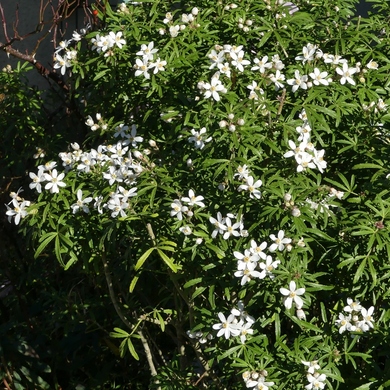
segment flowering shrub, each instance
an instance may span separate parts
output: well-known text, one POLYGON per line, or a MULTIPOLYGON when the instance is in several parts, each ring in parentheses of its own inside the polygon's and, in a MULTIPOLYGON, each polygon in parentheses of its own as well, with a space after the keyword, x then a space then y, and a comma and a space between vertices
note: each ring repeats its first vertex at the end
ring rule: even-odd
POLYGON ((66 75, 89 133, 83 143, 65 144, 56 161, 48 161, 29 174, 31 194, 27 200, 14 193, 5 213, 10 221, 21 225, 23 234, 31 235, 36 257, 53 252, 64 269, 75 268, 91 278, 104 277, 111 302, 117 315, 110 333, 120 352, 148 365, 152 378, 148 388, 360 389, 385 388, 390 382, 388 366, 388 290, 390 244, 388 162, 390 38, 387 1, 377 1, 377 13, 369 19, 354 16, 354 0, 323 2, 309 1, 247 0, 236 5, 203 1, 182 5, 168 2, 121 4, 116 12, 108 9, 102 30, 76 35, 59 49, 67 52, 62 57, 57 51, 54 66, 66 75))

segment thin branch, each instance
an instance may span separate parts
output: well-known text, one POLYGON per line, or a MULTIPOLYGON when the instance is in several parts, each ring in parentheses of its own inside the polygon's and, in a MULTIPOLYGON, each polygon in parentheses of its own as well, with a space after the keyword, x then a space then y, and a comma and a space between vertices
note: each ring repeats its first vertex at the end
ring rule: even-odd
MULTIPOLYGON (((157 375, 157 371, 154 364, 151 351, 148 343, 142 332, 142 330, 138 330, 137 332, 140 337, 145 353, 149 366, 151 373, 151 374, 153 377, 157 375)), ((161 390, 161 388, 159 385, 158 390, 161 390)), ((158 381, 155 382, 158 383, 158 381)))
POLYGON ((2 21, 2 25, 5 38, 8 43, 9 39, 7 32, 6 23, 5 19, 4 10, 1 4, 0 5, 0 13, 2 21))
POLYGON ((133 330, 133 326, 127 319, 122 312, 121 308, 120 308, 116 299, 111 276, 109 271, 105 253, 102 254, 102 259, 104 271, 109 291, 109 294, 114 307, 118 315, 122 321, 129 329, 129 330, 133 330))

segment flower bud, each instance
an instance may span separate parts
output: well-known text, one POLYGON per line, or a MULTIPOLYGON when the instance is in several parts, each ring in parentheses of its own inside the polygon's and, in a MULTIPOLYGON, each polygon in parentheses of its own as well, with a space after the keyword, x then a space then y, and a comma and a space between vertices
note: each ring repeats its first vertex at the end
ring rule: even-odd
POLYGON ((192 15, 197 16, 199 12, 199 11, 197 7, 194 7, 191 11, 192 15))
POLYGON ((301 309, 297 309, 296 314, 297 318, 301 320, 306 320, 306 316, 303 310, 301 309))

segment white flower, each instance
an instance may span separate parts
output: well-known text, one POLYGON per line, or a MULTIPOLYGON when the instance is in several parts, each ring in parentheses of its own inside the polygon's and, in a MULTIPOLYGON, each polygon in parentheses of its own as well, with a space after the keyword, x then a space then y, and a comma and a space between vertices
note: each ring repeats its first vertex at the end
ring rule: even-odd
POLYGON ((122 202, 119 197, 116 196, 108 201, 107 207, 111 210, 112 210, 111 217, 115 218, 119 215, 121 217, 126 217, 127 215, 125 211, 129 206, 129 204, 125 202, 122 202))
POLYGON ((160 71, 165 71, 165 70, 164 66, 168 63, 164 60, 160 60, 160 58, 158 58, 155 62, 151 63, 150 66, 152 69, 154 66, 154 70, 153 73, 156 74, 160 71))
POLYGON ((80 41, 82 39, 82 35, 80 34, 76 31, 74 31, 72 35, 72 39, 75 41, 80 41))
POLYGON ((122 32, 120 31, 115 34, 114 32, 110 32, 109 35, 112 43, 117 45, 118 48, 122 49, 122 46, 126 44, 126 42, 122 37, 122 32))
POLYGON ((266 262, 261 262, 259 265, 262 270, 263 270, 261 274, 262 274, 262 279, 266 277, 267 276, 269 276, 270 279, 273 279, 275 277, 272 272, 273 272, 274 268, 275 270, 280 263, 280 261, 278 260, 274 261, 270 255, 269 254, 266 258, 266 262))
POLYGON ((253 61, 255 64, 257 64, 250 69, 255 71, 257 70, 262 74, 263 74, 267 71, 265 70, 268 69, 272 68, 272 62, 268 62, 268 56, 264 56, 260 61, 257 57, 253 61))
POLYGON ((253 387, 257 390, 268 390, 269 388, 270 387, 274 385, 274 382, 265 382, 265 380, 264 376, 261 376, 261 375, 255 380, 252 379, 247 381, 246 384, 247 388, 253 387))
POLYGON ((223 220, 222 215, 219 211, 217 214, 217 219, 216 219, 212 217, 209 218, 210 223, 211 223, 214 225, 215 229, 212 233, 212 238, 215 238, 218 233, 222 234, 227 230, 227 226, 225 225, 223 220))
POLYGON ((285 236, 285 232, 282 230, 281 229, 278 233, 277 237, 273 234, 270 235, 271 240, 275 241, 274 242, 269 248, 270 252, 275 252, 277 248, 279 251, 283 251, 285 247, 286 244, 290 244, 292 240, 290 238, 286 238, 285 236))
POLYGON ((257 255, 246 249, 243 254, 237 251, 232 252, 237 260, 238 260, 237 265, 237 269, 240 270, 244 270, 246 269, 248 264, 250 263, 254 263, 256 265, 260 257, 257 255))
POLYGON ((240 236, 240 234, 237 230, 237 229, 241 229, 241 222, 237 222, 232 225, 232 222, 230 218, 226 216, 225 220, 226 230, 223 235, 223 237, 226 241, 229 237, 233 236, 238 237, 240 236))
POLYGON ((301 77, 299 70, 296 70, 294 75, 295 75, 294 79, 290 79, 286 82, 290 85, 292 85, 292 92, 296 92, 299 88, 306 90, 308 87, 307 83, 308 79, 308 76, 306 75, 302 75, 301 77))
POLYGON ((46 173, 45 174, 45 180, 49 182, 45 185, 45 189, 49 189, 51 193, 59 193, 59 187, 64 187, 67 185, 61 180, 65 177, 65 173, 58 174, 56 169, 53 169, 50 174, 46 173))
POLYGON ((263 252, 266 247, 267 247, 267 243, 265 241, 263 242, 259 245, 257 245, 256 241, 252 240, 251 241, 251 248, 249 249, 251 253, 258 255, 259 257, 260 258, 264 260, 267 258, 267 255, 263 252))
POLYGON ((257 91, 261 94, 259 95, 264 95, 264 93, 263 89, 259 87, 256 81, 252 81, 252 84, 246 87, 250 90, 249 99, 254 100, 259 100, 259 96, 257 95, 257 91))
POLYGON ((300 55, 294 58, 298 61, 302 61, 303 64, 308 61, 312 61, 316 52, 317 47, 315 45, 308 43, 306 47, 305 45, 302 50, 302 55, 300 55))
POLYGON ((231 336, 237 336, 240 334, 240 330, 238 328, 237 324, 234 323, 236 317, 232 314, 229 315, 227 319, 221 312, 217 314, 219 318, 221 322, 222 323, 214 324, 212 329, 219 330, 216 337, 220 337, 224 335, 227 340, 231 336))
POLYGON ((135 70, 136 68, 135 75, 135 76, 139 76, 142 75, 147 79, 148 79, 150 78, 150 74, 148 73, 148 69, 150 69, 149 59, 145 56, 142 60, 138 58, 136 59, 136 63, 134 66, 135 70))
POLYGON ((306 122, 301 126, 296 127, 296 130, 298 133, 299 134, 298 141, 302 141, 304 143, 299 147, 300 149, 300 151, 304 151, 305 148, 310 139, 311 127, 309 123, 306 122))
POLYGON ((240 339, 242 344, 244 344, 246 340, 247 334, 248 334, 252 335, 254 331, 251 327, 253 323, 252 322, 248 322, 244 324, 243 323, 240 329, 240 339))
POLYGON ((154 48, 154 43, 153 41, 149 43, 147 44, 149 45, 143 44, 141 46, 141 50, 136 53, 136 55, 142 56, 144 58, 149 59, 147 60, 153 59, 154 55, 154 54, 158 52, 158 49, 154 48))
POLYGON ((243 286, 253 278, 261 278, 262 274, 259 272, 255 270, 257 264, 253 262, 248 262, 245 269, 236 271, 234 274, 237 277, 241 277, 241 285, 243 286))
POLYGON ((375 61, 371 59, 367 65, 366 66, 367 69, 372 69, 377 70, 378 68, 378 63, 375 61))
POLYGON ((280 72, 280 70, 276 70, 275 74, 271 74, 270 76, 270 80, 275 84, 275 89, 277 90, 284 87, 284 84, 281 82, 285 80, 285 75, 280 72))
POLYGON ((72 65, 68 58, 66 54, 63 57, 58 54, 56 54, 55 59, 56 62, 55 63, 53 66, 54 69, 61 69, 61 74, 64 75, 66 71, 66 69, 72 66, 72 65))
POLYGON ((287 309, 291 309, 293 301, 298 309, 302 308, 303 304, 303 299, 299 296, 305 294, 305 288, 302 288, 296 289, 296 285, 295 281, 291 281, 289 284, 289 289, 284 288, 280 288, 280 293, 286 297, 284 301, 284 304, 287 309))
POLYGON ((363 318, 364 325, 366 325, 368 329, 369 328, 374 328, 372 315, 374 310, 374 306, 371 306, 368 310, 364 308, 361 309, 361 314, 363 318))
POLYGON ((344 84, 347 82, 353 85, 357 84, 355 82, 351 77, 357 70, 356 68, 349 68, 348 64, 347 63, 343 63, 343 67, 341 68, 336 68, 336 72, 340 75, 341 75, 340 83, 343 85, 344 84))
POLYGON ((237 171, 234 175, 235 178, 237 175, 239 180, 245 179, 245 180, 247 179, 249 175, 249 171, 247 167, 248 166, 244 164, 243 166, 239 165, 237 169, 237 171))
POLYGON ((308 367, 307 372, 311 374, 314 374, 318 369, 319 371, 320 367, 317 360, 313 360, 315 361, 301 361, 301 363, 308 367))
POLYGON ((241 320, 252 323, 256 322, 254 321, 256 320, 245 311, 245 306, 243 302, 242 301, 238 301, 237 306, 239 308, 233 308, 230 313, 237 317, 241 320))
POLYGON ((80 188, 77 192, 77 201, 76 203, 71 205, 72 210, 73 214, 77 213, 78 211, 82 209, 85 213, 89 213, 90 211, 88 205, 93 199, 92 197, 88 197, 84 199, 82 199, 83 194, 81 189, 80 188))
POLYGON ((225 54, 223 51, 217 52, 213 49, 209 55, 207 56, 210 58, 211 62, 209 69, 212 69, 219 66, 220 65, 225 61, 225 54))
POLYGON ((20 204, 16 198, 13 198, 12 201, 13 209, 7 205, 6 204, 7 209, 6 214, 8 217, 10 223, 13 216, 15 225, 18 225, 21 219, 25 218, 28 214, 26 207, 30 206, 30 202, 23 200, 20 204))
POLYGON ((324 71, 322 73, 318 68, 314 68, 314 71, 308 75, 313 79, 313 84, 318 85, 322 84, 323 85, 329 85, 329 83, 327 79, 326 78, 328 75, 328 73, 324 71))
POLYGON ((314 150, 314 156, 313 161, 316 165, 318 169, 322 174, 324 170, 327 166, 327 163, 323 158, 325 151, 326 150, 322 150, 318 151, 315 149, 314 150))
POLYGON ((143 137, 139 136, 137 136, 137 129, 135 124, 132 125, 132 126, 130 135, 127 135, 127 137, 132 146, 135 148, 137 147, 137 143, 139 143, 143 142, 143 137))
POLYGON ((45 182, 45 177, 43 169, 40 169, 39 168, 37 176, 35 173, 31 172, 29 174, 30 178, 34 181, 33 182, 29 184, 30 189, 36 189, 38 193, 41 193, 42 192, 42 188, 41 184, 44 180, 45 182))
POLYGON ((176 199, 171 205, 172 209, 170 213, 171 216, 175 216, 181 221, 183 217, 182 215, 183 211, 184 213, 188 211, 188 207, 187 206, 183 206, 180 201, 176 199))
POLYGON ((108 36, 100 37, 99 36, 99 40, 96 41, 97 51, 100 52, 100 51, 104 52, 110 48, 113 47, 114 43, 114 40, 113 40, 111 35, 106 35, 108 36))
POLYGON ((250 63, 250 61, 243 58, 244 56, 244 52, 245 51, 241 50, 237 53, 231 50, 230 55, 232 60, 231 64, 237 68, 240 72, 243 72, 244 70, 244 66, 249 65, 250 63))
POLYGON ((198 131, 194 130, 196 129, 192 129, 191 132, 192 136, 188 138, 188 142, 193 142, 196 149, 200 149, 201 151, 204 147, 206 143, 210 142, 212 139, 212 137, 205 138, 204 134, 206 133, 206 128, 204 127, 198 131))
POLYGON ((180 232, 181 232, 185 235, 191 235, 192 233, 192 229, 188 226, 183 226, 185 227, 181 227, 179 228, 180 232))
POLYGON ((314 375, 310 374, 308 374, 307 379, 309 382, 309 384, 305 386, 305 389, 309 390, 316 389, 323 389, 325 388, 325 384, 324 381, 326 380, 326 376, 325 374, 321 374, 315 373, 314 375))
POLYGON ((226 63, 220 63, 217 65, 220 72, 220 73, 225 74, 229 79, 231 76, 231 71, 230 66, 228 62, 224 62, 226 63))
POLYGON ((174 26, 170 26, 169 29, 170 34, 173 38, 177 36, 180 30, 180 26, 178 25, 174 26))
POLYGON ((313 156, 310 154, 306 152, 302 152, 302 153, 297 154, 296 153, 295 158, 298 165, 297 168, 297 172, 301 172, 306 170, 308 168, 314 169, 317 167, 316 166, 313 161, 313 156))
POLYGON ((344 311, 346 311, 348 313, 356 312, 360 312, 362 308, 362 307, 359 301, 358 300, 354 301, 350 298, 347 298, 347 302, 348 304, 345 308, 344 306, 344 311))
POLYGON ((201 202, 204 198, 203 196, 195 196, 195 194, 193 190, 191 188, 189 191, 189 197, 183 197, 182 196, 181 201, 188 203, 189 206, 193 206, 196 205, 200 207, 205 207, 205 203, 201 202))
POLYGON ((340 319, 336 320, 336 325, 340 326, 339 327, 339 333, 341 334, 346 330, 350 331, 354 331, 355 329, 355 328, 351 323, 351 315, 347 315, 346 317, 343 313, 339 313, 339 318, 340 319))
POLYGON ((217 77, 212 77, 211 82, 212 83, 207 83, 203 84, 204 93, 204 97, 207 98, 214 97, 212 98, 216 101, 220 100, 219 92, 223 93, 227 92, 225 88, 217 77))
POLYGON ((246 184, 243 184, 238 187, 238 191, 242 191, 244 190, 249 191, 249 194, 250 198, 254 198, 259 199, 261 198, 261 192, 257 189, 262 186, 262 182, 260 179, 255 182, 254 183, 254 179, 251 175, 246 178, 246 184))

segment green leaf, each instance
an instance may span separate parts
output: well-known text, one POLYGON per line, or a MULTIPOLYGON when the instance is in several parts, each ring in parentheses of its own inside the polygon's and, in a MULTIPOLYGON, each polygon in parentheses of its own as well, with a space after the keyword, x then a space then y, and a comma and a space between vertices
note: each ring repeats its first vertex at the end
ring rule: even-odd
POLYGON ((134 359, 138 361, 139 359, 139 357, 136 351, 135 350, 135 349, 130 337, 128 338, 127 339, 127 344, 130 354, 132 355, 134 359))
POLYGON ((117 338, 125 338, 130 336, 131 335, 127 332, 121 329, 116 327, 115 329, 114 327, 114 332, 112 332, 110 333, 110 337, 117 338))
POLYGON ((225 252, 218 247, 212 244, 208 243, 206 243, 206 247, 210 249, 216 253, 219 259, 221 259, 225 257, 225 252))
POLYGON ((361 163, 353 166, 352 169, 379 169, 383 170, 385 168, 382 166, 377 164, 369 163, 361 163))
POLYGON ((140 258, 137 262, 135 266, 135 270, 137 271, 138 270, 142 267, 144 263, 150 255, 155 249, 156 248, 149 248, 140 258))
POLYGON ((129 287, 129 291, 131 294, 134 290, 136 284, 139 278, 139 276, 135 276, 131 282, 129 287))
POLYGON ((51 233, 47 233, 40 238, 41 243, 37 249, 34 255, 35 260, 36 259, 48 245, 58 234, 57 232, 49 232, 51 233))
POLYGON ((163 251, 158 248, 156 248, 156 249, 158 253, 162 259, 174 273, 177 273, 178 269, 176 265, 174 263, 172 259, 166 255, 163 251))
POLYGON ((235 346, 229 349, 222 354, 218 356, 218 361, 220 361, 231 355, 240 349, 243 348, 243 345, 237 345, 239 346, 235 346))
POLYGON ((202 282, 203 278, 201 276, 200 278, 196 278, 189 281, 184 284, 183 288, 185 289, 201 282, 202 282))

